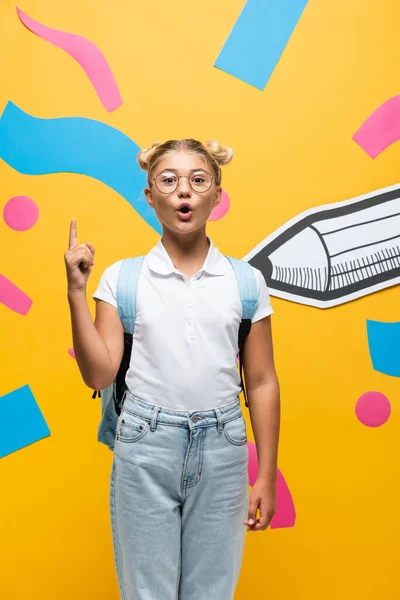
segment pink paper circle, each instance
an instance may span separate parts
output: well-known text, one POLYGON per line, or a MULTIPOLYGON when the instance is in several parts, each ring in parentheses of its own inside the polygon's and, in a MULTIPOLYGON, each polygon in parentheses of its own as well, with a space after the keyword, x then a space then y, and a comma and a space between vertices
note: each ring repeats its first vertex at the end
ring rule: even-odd
POLYGON ((228 212, 230 205, 230 200, 228 194, 222 189, 221 198, 219 204, 214 208, 209 217, 209 221, 213 221, 221 219, 228 212))
POLYGON ((4 208, 3 213, 4 220, 11 229, 18 231, 26 231, 33 227, 37 223, 39 212, 38 207, 34 201, 30 198, 25 196, 15 196, 8 201, 4 208))
POLYGON ((371 391, 363 394, 357 401, 355 409, 356 415, 360 422, 369 427, 377 427, 386 423, 389 418, 391 411, 391 404, 387 397, 382 393, 375 391, 371 391))

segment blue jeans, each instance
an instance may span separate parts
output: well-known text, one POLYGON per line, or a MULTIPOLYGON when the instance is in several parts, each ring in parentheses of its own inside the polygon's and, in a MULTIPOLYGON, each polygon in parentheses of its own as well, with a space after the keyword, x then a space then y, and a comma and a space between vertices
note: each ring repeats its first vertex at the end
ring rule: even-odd
POLYGON ((193 412, 167 409, 137 399, 128 392, 117 425, 115 446, 111 473, 110 502, 115 559, 120 591, 123 600, 232 600, 240 572, 243 555, 246 527, 243 523, 248 513, 248 457, 246 425, 239 399, 218 408, 193 412))

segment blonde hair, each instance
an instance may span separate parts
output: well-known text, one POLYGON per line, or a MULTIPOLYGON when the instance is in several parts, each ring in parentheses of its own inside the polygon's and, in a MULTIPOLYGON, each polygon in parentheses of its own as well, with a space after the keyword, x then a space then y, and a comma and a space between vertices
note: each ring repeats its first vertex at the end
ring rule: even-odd
POLYGON ((167 154, 174 151, 180 152, 181 151, 189 152, 201 155, 209 165, 214 173, 216 185, 221 186, 221 171, 220 166, 228 164, 232 160, 233 152, 231 148, 220 145, 216 140, 207 140, 205 144, 193 139, 184 139, 180 140, 169 140, 163 143, 159 141, 153 142, 150 147, 143 149, 138 153, 137 160, 140 167, 148 173, 147 177, 149 186, 152 186, 152 175, 155 168, 161 159, 167 154))

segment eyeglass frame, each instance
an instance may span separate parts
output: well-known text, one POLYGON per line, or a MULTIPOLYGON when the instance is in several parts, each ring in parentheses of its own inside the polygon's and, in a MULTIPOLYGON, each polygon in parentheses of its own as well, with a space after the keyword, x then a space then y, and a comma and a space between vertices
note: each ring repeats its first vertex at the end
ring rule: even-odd
MULTIPOLYGON (((213 180, 215 180, 215 176, 204 169, 198 169, 198 171, 200 171, 208 174, 211 178, 211 182, 210 186, 207 190, 201 191, 194 190, 194 189, 191 184, 190 180, 190 176, 176 175, 178 180, 177 183, 176 187, 174 190, 167 192, 163 192, 158 188, 157 183, 155 183, 155 185, 157 189, 160 193, 168 195, 173 193, 178 189, 180 180, 183 177, 188 179, 189 180, 189 184, 192 190, 197 193, 204 193, 208 192, 211 188, 213 183, 213 180)), ((157 177, 163 173, 164 171, 162 171, 156 176, 151 180, 157 182, 156 181, 157 177)), ((170 172, 166 168, 165 172, 170 172)))

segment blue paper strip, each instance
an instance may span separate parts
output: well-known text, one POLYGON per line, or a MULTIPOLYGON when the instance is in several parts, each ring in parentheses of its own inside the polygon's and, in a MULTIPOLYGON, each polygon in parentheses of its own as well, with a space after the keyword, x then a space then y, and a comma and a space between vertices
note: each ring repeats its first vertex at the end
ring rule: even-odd
POLYGON ((367 331, 370 354, 373 366, 375 370, 390 376, 400 377, 400 322, 391 323, 367 320, 367 331))
POLYGON ((50 431, 28 384, 22 387, 0 397, 0 458, 9 454, 50 435, 50 431))
POLYGON ((141 170, 137 162, 137 155, 140 149, 131 139, 119 130, 98 121, 77 117, 72 118, 40 119, 27 114, 11 102, 8 102, 0 120, 0 157, 9 165, 19 172, 28 175, 38 175, 62 172, 68 172, 80 174, 97 179, 123 196, 147 223, 160 234, 161 227, 154 211, 148 204, 143 193, 143 188, 147 185, 145 172, 141 170))
POLYGON ((303 12, 308 0, 248 0, 232 30, 214 65, 218 68, 259 89, 264 89, 274 69, 290 38, 295 27, 303 12))

